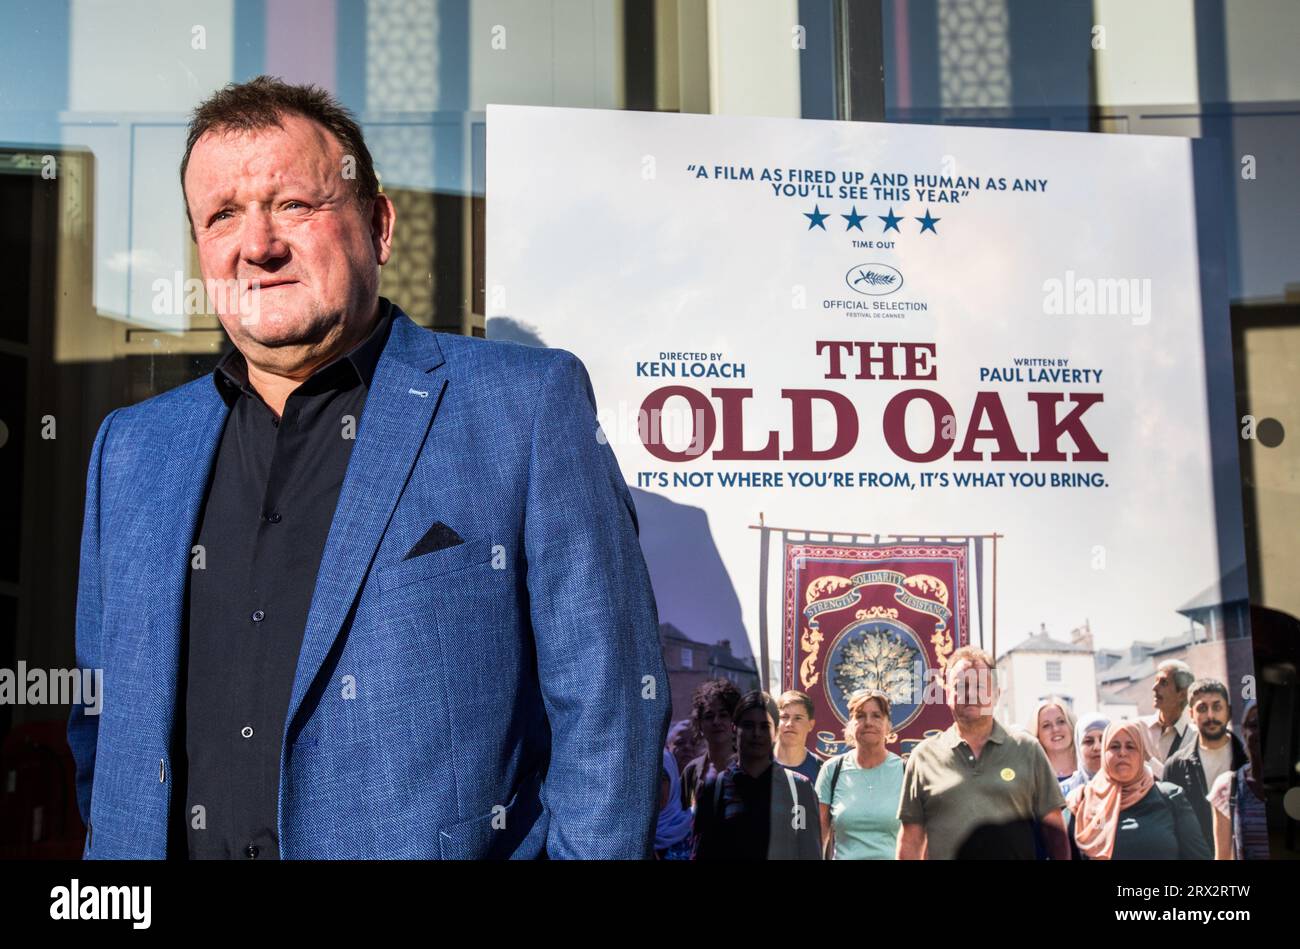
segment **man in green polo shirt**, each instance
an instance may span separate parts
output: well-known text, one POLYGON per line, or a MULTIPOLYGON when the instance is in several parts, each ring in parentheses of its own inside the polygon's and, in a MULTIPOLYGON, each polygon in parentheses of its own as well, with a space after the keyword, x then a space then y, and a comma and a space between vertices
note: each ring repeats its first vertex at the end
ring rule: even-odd
POLYGON ((1038 741, 1033 736, 1008 733, 991 715, 997 697, 993 657, 974 646, 964 646, 953 653, 947 666, 946 699, 955 721, 945 732, 922 741, 907 759, 898 817, 902 825, 898 841, 898 859, 1011 858, 1033 859, 1036 855, 1034 826, 1037 821, 1047 853, 1053 859, 1069 860, 1070 854, 1062 812, 1064 801, 1052 768, 1038 741))

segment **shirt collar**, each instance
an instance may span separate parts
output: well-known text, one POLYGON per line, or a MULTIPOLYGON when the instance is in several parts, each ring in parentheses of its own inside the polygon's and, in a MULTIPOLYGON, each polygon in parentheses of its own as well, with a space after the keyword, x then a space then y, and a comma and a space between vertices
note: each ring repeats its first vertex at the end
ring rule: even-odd
MULTIPOLYGON (((942 734, 942 739, 948 748, 954 749, 964 741, 962 738, 955 722, 942 734)), ((1002 744, 1006 741, 1008 736, 1005 730, 995 718, 987 741, 997 744, 1002 744)))
POLYGON ((774 772, 775 759, 773 758, 766 769, 756 777, 751 777, 744 769, 741 765, 738 757, 731 762, 726 770, 730 773, 732 780, 742 780, 756 782, 771 776, 774 772))
MULTIPOLYGON (((1186 708, 1180 713, 1171 727, 1179 737, 1183 736, 1188 728, 1191 724, 1186 714, 1186 708)), ((1163 729, 1160 724, 1158 713, 1154 713, 1149 720, 1149 729, 1156 733, 1157 737, 1163 733, 1163 729)))
MULTIPOLYGON (((346 362, 354 370, 356 379, 368 389, 371 384, 380 358, 385 347, 392 322, 392 304, 387 298, 379 297, 379 318, 367 337, 345 354, 316 370, 310 378, 315 379, 329 372, 337 371, 335 367, 346 362)), ((234 348, 224 355, 213 370, 214 383, 228 404, 232 404, 239 394, 257 395, 248 380, 246 359, 238 349, 234 348)))

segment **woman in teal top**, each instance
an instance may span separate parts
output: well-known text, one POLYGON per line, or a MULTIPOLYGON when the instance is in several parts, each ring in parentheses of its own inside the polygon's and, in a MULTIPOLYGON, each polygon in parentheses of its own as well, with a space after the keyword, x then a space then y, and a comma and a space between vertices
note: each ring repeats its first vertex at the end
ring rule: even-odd
POLYGON ((854 694, 849 703, 849 720, 845 728, 845 739, 852 747, 848 752, 827 761, 820 770, 816 784, 823 838, 833 859, 895 859, 900 823, 897 816, 904 775, 904 761, 885 747, 892 734, 889 699, 883 691, 869 690, 854 694))

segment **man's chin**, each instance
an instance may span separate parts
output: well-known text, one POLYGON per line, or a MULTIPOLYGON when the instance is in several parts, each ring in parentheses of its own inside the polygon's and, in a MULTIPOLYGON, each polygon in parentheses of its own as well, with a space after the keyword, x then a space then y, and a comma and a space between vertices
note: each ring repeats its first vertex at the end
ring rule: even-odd
POLYGON ((242 339, 264 348, 271 349, 307 345, 321 341, 325 328, 321 327, 314 314, 304 313, 299 310, 286 311, 276 307, 263 306, 253 314, 221 318, 232 338, 242 339))

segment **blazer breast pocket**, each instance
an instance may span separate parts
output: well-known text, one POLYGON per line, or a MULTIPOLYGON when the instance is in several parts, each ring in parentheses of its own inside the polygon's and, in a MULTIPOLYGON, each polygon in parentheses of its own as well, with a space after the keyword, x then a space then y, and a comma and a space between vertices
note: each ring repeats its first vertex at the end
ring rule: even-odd
POLYGON ((426 580, 478 565, 491 562, 493 555, 493 546, 487 538, 470 538, 457 545, 421 555, 378 570, 376 576, 379 589, 386 592, 422 580, 426 580))

